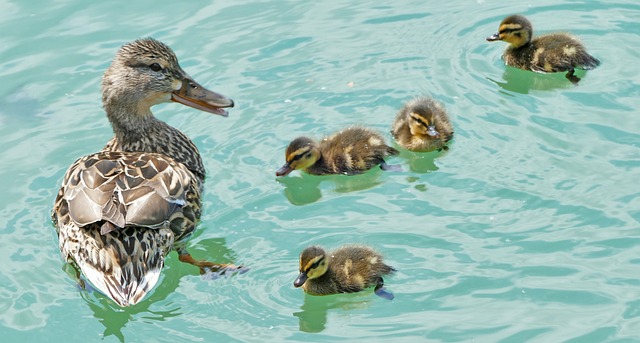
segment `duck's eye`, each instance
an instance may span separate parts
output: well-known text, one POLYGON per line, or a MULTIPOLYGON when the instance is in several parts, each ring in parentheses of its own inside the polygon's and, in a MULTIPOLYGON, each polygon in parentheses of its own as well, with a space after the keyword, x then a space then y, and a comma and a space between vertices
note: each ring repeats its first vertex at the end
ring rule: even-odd
POLYGON ((314 269, 318 268, 318 267, 324 260, 324 258, 321 259, 312 264, 309 269, 314 269))
POLYGON ((153 64, 149 65, 149 68, 154 71, 157 72, 163 69, 162 68, 158 63, 151 63, 153 64))

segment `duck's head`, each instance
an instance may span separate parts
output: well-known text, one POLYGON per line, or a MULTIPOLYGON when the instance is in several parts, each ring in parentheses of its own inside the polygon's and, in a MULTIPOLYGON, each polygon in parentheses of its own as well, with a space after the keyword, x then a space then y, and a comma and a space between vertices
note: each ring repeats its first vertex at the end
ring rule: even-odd
POLYGON ((235 106, 233 100, 225 96, 207 89, 197 83, 181 68, 173 51, 166 45, 152 38, 144 38, 126 44, 120 48, 111 64, 104 75, 102 85, 103 104, 109 116, 116 112, 131 113, 132 111, 141 116, 150 115, 150 107, 157 104, 172 101, 207 112, 225 116, 229 114, 223 109, 235 106))
POLYGON ((432 111, 427 108, 424 108, 420 106, 417 106, 408 108, 407 119, 409 125, 409 129, 412 135, 417 136, 425 136, 429 137, 433 139, 440 137, 440 133, 436 128, 436 116, 434 116, 432 111))
POLYGON ((530 42, 532 37, 532 26, 528 19, 520 15, 512 15, 505 18, 500 24, 498 32, 491 36, 486 38, 489 41, 494 41, 501 40, 510 43, 515 48, 520 47, 530 42))
POLYGON ((328 268, 328 257, 324 249, 318 246, 312 246, 307 248, 300 254, 300 267, 299 269, 300 273, 294 282, 294 287, 301 287, 309 279, 317 278, 325 274, 328 268))
POLYGON ((317 162, 321 155, 321 154, 316 142, 309 138, 305 137, 299 137, 292 141, 288 147, 285 154, 286 162, 283 166, 276 171, 276 176, 287 176, 292 170, 301 169, 303 170, 311 166, 317 162))

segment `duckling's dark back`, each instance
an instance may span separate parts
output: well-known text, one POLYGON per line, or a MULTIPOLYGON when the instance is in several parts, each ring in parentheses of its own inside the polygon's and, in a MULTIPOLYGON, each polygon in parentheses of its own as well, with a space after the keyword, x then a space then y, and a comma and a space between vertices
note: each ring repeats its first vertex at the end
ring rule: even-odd
POLYGON ((555 33, 538 37, 533 39, 530 44, 519 48, 508 47, 503 56, 506 64, 513 67, 540 72, 560 72, 573 70, 575 68, 589 70, 593 69, 599 65, 600 61, 589 54, 583 44, 574 36, 564 33, 555 33))
POLYGON ((385 143, 384 137, 372 130, 360 127, 352 127, 325 138, 320 142, 319 148, 323 157, 314 166, 308 169, 308 172, 318 174, 345 174, 350 175, 362 173, 380 164, 384 164, 385 157, 392 155, 397 155, 399 152, 385 143))
POLYGON ((377 284, 379 278, 395 271, 395 269, 384 263, 382 255, 369 247, 358 245, 346 245, 334 251, 329 267, 333 272, 338 284, 349 287, 350 289, 359 288, 358 291, 377 284), (360 287, 355 287, 359 285, 363 285, 360 287))

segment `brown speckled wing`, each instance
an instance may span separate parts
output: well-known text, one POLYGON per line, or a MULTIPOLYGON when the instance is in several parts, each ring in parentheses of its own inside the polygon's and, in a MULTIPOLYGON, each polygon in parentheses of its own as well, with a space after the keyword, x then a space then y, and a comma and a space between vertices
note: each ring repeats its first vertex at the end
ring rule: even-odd
POLYGON ((79 227, 101 221, 112 223, 107 231, 132 225, 153 228, 168 227, 171 216, 187 204, 187 193, 193 186, 193 175, 183 166, 162 155, 150 153, 103 152, 86 156, 75 162, 67 171, 59 197, 60 200, 66 201, 67 205, 62 207, 58 200, 54 211, 54 217, 64 218, 67 213, 69 219, 79 227))

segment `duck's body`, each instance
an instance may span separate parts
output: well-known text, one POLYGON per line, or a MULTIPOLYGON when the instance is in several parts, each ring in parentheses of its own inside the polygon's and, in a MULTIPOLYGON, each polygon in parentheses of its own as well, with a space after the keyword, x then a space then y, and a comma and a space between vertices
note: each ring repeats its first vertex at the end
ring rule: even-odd
POLYGON ((406 103, 398 113, 395 119, 392 129, 392 135, 401 146, 409 150, 419 152, 425 152, 437 150, 447 149, 447 143, 452 139, 454 131, 451 123, 444 107, 438 102, 430 98, 424 97, 420 97, 412 100, 406 103))
POLYGON ((140 301, 157 282, 167 254, 173 249, 178 250, 180 260, 194 264, 203 270, 224 267, 218 264, 193 260, 181 242, 192 232, 200 216, 201 193, 206 173, 196 146, 180 131, 153 117, 149 107, 162 102, 175 101, 204 111, 227 116, 224 107, 233 107, 232 100, 199 86, 181 69, 174 54, 169 47, 153 39, 140 39, 123 46, 106 72, 103 81, 103 105, 116 135, 100 152, 84 156, 71 165, 67 171, 55 202, 52 217, 59 236, 59 244, 63 257, 76 266, 94 286, 121 306, 133 305, 140 301))
POLYGON ((575 84, 581 79, 573 74, 576 68, 587 70, 593 69, 600 64, 599 60, 587 53, 586 48, 576 37, 565 33, 556 33, 544 35, 534 38, 531 24, 523 15, 510 15, 501 22, 498 33, 487 38, 488 41, 504 40, 510 44, 502 55, 506 65, 518 68, 542 73, 561 72, 567 72, 566 77, 575 84))
POLYGON ((323 295, 358 292, 370 287, 375 287, 375 293, 390 300, 394 296, 383 289, 384 282, 382 277, 392 273, 396 270, 383 262, 383 257, 371 248, 361 245, 346 245, 328 253, 322 248, 318 246, 312 246, 305 249, 300 256, 300 273, 294 283, 294 287, 301 287, 307 293, 313 295, 323 295))
POLYGON ((399 154, 397 150, 387 145, 380 134, 372 130, 361 127, 351 127, 325 138, 319 143, 307 137, 299 137, 292 141, 286 151, 286 163, 276 172, 276 176, 284 176, 297 169, 303 170, 307 173, 315 175, 342 174, 354 175, 363 173, 378 165, 384 170, 388 167, 384 161, 387 156, 399 154))

